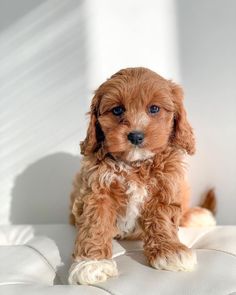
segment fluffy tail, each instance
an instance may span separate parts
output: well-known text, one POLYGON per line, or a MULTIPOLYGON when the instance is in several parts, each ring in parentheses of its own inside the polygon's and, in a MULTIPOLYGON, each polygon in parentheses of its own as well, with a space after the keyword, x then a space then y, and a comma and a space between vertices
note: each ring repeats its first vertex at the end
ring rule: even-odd
POLYGON ((216 215, 217 205, 216 197, 214 189, 213 188, 209 190, 206 195, 200 206, 201 207, 209 210, 210 211, 211 211, 214 216, 216 215))
POLYGON ((216 209, 217 205, 216 196, 214 190, 215 189, 210 189, 207 193, 204 199, 199 207, 190 208, 182 217, 181 220, 180 225, 186 227, 197 227, 212 226, 216 225, 216 221, 214 216, 216 213, 216 209))

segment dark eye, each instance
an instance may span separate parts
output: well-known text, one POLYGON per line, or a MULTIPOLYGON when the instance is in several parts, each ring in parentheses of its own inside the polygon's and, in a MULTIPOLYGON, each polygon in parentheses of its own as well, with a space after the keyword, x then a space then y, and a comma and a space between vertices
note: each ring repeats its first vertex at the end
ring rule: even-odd
POLYGON ((112 110, 112 112, 115 116, 119 116, 122 115, 125 111, 124 107, 120 106, 116 106, 118 107, 114 107, 112 110))
POLYGON ((154 114, 159 112, 160 110, 160 108, 156 105, 151 105, 148 109, 149 113, 154 114))

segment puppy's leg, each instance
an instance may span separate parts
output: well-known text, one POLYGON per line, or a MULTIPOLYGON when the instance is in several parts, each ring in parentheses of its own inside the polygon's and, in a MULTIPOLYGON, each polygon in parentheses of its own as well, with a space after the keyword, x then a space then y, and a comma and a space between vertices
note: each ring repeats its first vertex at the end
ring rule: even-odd
POLYGON ((180 243, 177 233, 178 229, 178 224, 180 213, 180 205, 173 203, 158 203, 157 198, 153 198, 146 203, 142 216, 142 222, 144 233, 144 250, 149 262, 154 268, 175 271, 189 271, 193 270, 196 263, 196 257, 195 253, 184 245, 180 243))
POLYGON ((111 276, 116 276, 118 272, 117 271, 116 263, 111 259, 112 255, 112 238, 114 235, 115 221, 116 215, 113 206, 111 198, 105 195, 98 195, 92 194, 84 198, 83 212, 77 220, 78 235, 75 244, 73 258, 74 256, 74 262, 71 267, 68 281, 71 284, 92 284, 104 281, 111 276))

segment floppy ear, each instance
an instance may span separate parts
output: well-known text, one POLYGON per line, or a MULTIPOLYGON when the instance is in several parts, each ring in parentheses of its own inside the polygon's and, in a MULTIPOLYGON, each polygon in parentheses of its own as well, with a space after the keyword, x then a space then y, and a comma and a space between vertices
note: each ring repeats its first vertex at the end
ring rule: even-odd
POLYGON ((87 134, 85 140, 80 142, 81 154, 86 156, 93 153, 97 152, 100 148, 101 144, 105 137, 98 120, 98 115, 99 102, 96 93, 92 101, 89 114, 90 114, 90 120, 89 125, 87 130, 87 134))
POLYGON ((175 107, 174 128, 174 135, 173 133, 172 143, 177 146, 185 150, 186 150, 187 153, 191 155, 195 153, 195 140, 192 128, 189 123, 187 119, 186 111, 185 111, 183 103, 184 97, 182 88, 178 85, 170 81, 171 92, 172 94, 173 100, 175 107))

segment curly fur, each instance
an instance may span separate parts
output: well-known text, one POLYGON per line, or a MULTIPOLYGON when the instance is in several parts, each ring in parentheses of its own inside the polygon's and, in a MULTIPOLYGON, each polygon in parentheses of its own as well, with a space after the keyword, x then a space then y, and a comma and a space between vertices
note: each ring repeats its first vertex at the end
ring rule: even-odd
POLYGON ((180 243, 177 233, 182 218, 185 213, 185 224, 188 210, 189 189, 185 180, 184 156, 186 152, 191 155, 195 153, 195 142, 192 128, 188 122, 183 104, 183 91, 177 84, 163 78, 154 72, 145 68, 130 68, 119 71, 98 88, 92 101, 90 113, 90 121, 86 138, 81 144, 81 152, 84 156, 81 170, 74 181, 74 189, 71 196, 71 221, 79 229, 75 244, 74 255, 74 260, 89 259, 93 260, 112 259, 112 238, 143 239, 145 255, 152 266, 158 268, 176 270, 187 270, 192 269, 196 261, 195 257, 191 250, 180 243), (134 130, 142 131, 145 135, 144 142, 139 146, 133 146, 127 138, 128 133, 134 130), (115 116, 111 111, 114 107, 122 105, 126 111, 120 116, 115 116), (157 105, 161 110, 155 115, 148 113, 149 105, 157 105))

